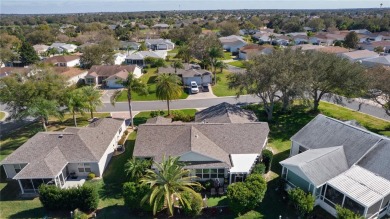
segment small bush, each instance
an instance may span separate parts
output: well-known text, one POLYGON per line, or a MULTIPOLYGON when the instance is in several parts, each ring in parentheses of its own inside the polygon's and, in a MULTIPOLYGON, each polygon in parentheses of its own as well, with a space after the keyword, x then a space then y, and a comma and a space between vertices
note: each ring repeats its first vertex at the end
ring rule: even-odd
POLYGON ((183 208, 184 214, 191 217, 200 215, 203 207, 203 200, 200 194, 199 193, 193 194, 188 192, 184 192, 183 194, 182 192, 182 198, 187 200, 188 202, 189 200, 189 206, 184 205, 183 208))
POLYGON ((206 191, 210 191, 210 190, 213 186, 214 185, 214 181, 211 179, 203 182, 203 187, 204 187, 206 191))
POLYGON ((186 122, 190 122, 194 120, 194 116, 189 115, 184 113, 181 111, 172 111, 172 117, 173 115, 172 121, 179 121, 186 122))
POLYGON ((237 219, 262 219, 264 216, 260 213, 256 211, 252 210, 236 218, 237 219))
POLYGON ((90 172, 87 177, 88 180, 94 179, 96 177, 95 173, 91 172, 90 172))
POLYGON ((266 167, 264 163, 259 163, 257 164, 256 164, 252 171, 252 174, 265 174, 266 167))
POLYGON ((130 210, 134 212, 137 211, 150 211, 153 209, 152 208, 148 202, 145 202, 141 207, 141 201, 142 199, 149 191, 150 190, 148 186, 143 186, 137 183, 132 182, 128 182, 123 185, 123 195, 125 204, 130 210))
POLYGON ((89 216, 83 212, 78 209, 77 208, 74 212, 73 217, 75 219, 89 219, 89 216))
POLYGON ((336 205, 337 219, 359 219, 363 218, 363 217, 356 213, 346 208, 341 207, 340 205, 336 205))
POLYGON ((270 171, 272 163, 273 155, 272 151, 266 149, 262 151, 262 155, 263 163, 265 164, 266 170, 265 168, 265 173, 268 173, 270 171))
POLYGON ((307 214, 311 212, 314 209, 315 199, 311 193, 305 193, 302 189, 298 188, 293 188, 295 189, 291 189, 288 191, 288 195, 290 203, 291 204, 295 207, 302 216, 307 214))

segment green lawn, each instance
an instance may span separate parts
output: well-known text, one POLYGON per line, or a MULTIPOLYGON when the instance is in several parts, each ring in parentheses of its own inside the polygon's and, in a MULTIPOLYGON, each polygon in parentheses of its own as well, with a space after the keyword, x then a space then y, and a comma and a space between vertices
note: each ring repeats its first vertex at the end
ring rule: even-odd
POLYGON ((6 115, 5 112, 1 112, 0 110, 0 121, 4 119, 5 115, 6 115))
POLYGON ((231 73, 227 71, 223 71, 222 73, 217 73, 217 84, 213 86, 212 85, 213 94, 219 97, 228 96, 236 96, 237 92, 237 90, 232 90, 228 88, 228 80, 227 78, 230 73, 231 75, 231 73))
POLYGON ((228 60, 232 59, 232 53, 230 52, 224 51, 224 55, 223 53, 224 56, 221 58, 217 58, 220 60, 228 60))
POLYGON ((218 196, 214 197, 208 197, 207 200, 207 205, 208 207, 219 206, 226 206, 228 205, 228 201, 227 196, 218 196))
POLYGON ((247 62, 240 60, 236 60, 238 61, 229 62, 228 64, 233 66, 241 68, 245 68, 245 63, 247 62))
MULTIPOLYGON (((146 101, 159 100, 156 96, 156 81, 155 81, 157 77, 156 68, 150 68, 147 73, 142 75, 140 78, 143 82, 147 84, 149 94, 147 95, 139 95, 135 92, 131 95, 133 95, 133 101, 146 101)), ((123 90, 118 98, 118 102, 123 102, 127 101, 127 94, 125 90, 123 90)), ((188 95, 184 90, 180 99, 185 99, 189 96, 188 95)))

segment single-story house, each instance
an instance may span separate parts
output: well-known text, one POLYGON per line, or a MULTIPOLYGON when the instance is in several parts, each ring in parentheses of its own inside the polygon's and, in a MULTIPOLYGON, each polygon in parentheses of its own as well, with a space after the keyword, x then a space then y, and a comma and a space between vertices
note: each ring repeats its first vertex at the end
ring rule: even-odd
POLYGON ((386 137, 373 133, 351 122, 344 122, 322 115, 318 115, 291 138, 291 144, 290 157, 280 162, 283 168, 282 176, 287 182, 286 188, 298 187, 312 194, 315 198, 315 205, 318 205, 334 216, 336 215, 335 205, 339 205, 349 209, 361 215, 365 218, 380 218, 387 214, 390 215, 390 139, 386 137))
POLYGON ((350 50, 346 48, 337 46, 327 46, 319 48, 318 47, 317 51, 328 53, 335 54, 339 54, 349 52, 350 50))
POLYGON ((7 178, 17 180, 22 194, 29 193, 37 193, 39 185, 43 183, 55 185, 60 188, 67 188, 76 184, 81 185, 89 173, 93 172, 96 176, 101 177, 114 152, 117 147, 117 144, 126 128, 125 120, 121 120, 109 118, 104 118, 93 122, 87 127, 69 127, 62 131, 54 132, 39 132, 22 145, 0 163, 3 167, 7 178))
POLYGON ((224 37, 220 37, 219 39, 223 46, 223 49, 230 52, 234 53, 238 53, 240 48, 248 44, 246 42, 241 36, 232 35, 230 36, 224 37))
POLYGON ((260 158, 262 151, 267 145, 269 129, 268 123, 264 122, 236 123, 169 123, 169 121, 156 119, 151 123, 142 124, 138 127, 137 138, 135 144, 133 155, 139 158, 151 159, 156 162, 161 162, 164 156, 177 156, 185 164, 185 168, 190 170, 190 175, 199 177, 199 180, 219 179, 222 183, 226 181, 230 183, 239 182, 243 181, 247 175, 251 173, 253 167, 260 158))
POLYGON ((127 64, 132 64, 137 65, 142 67, 147 65, 149 63, 146 63, 145 58, 149 57, 156 58, 160 58, 165 60, 167 56, 167 52, 163 50, 157 50, 153 51, 139 51, 131 54, 126 57, 125 62, 127 64))
POLYGON ((377 65, 388 66, 390 66, 390 55, 386 55, 388 56, 381 56, 374 58, 365 59, 361 60, 362 64, 363 65, 367 67, 373 67, 377 65))
POLYGON ((349 52, 340 54, 340 56, 348 59, 353 62, 362 61, 360 60, 366 59, 379 57, 379 54, 375 52, 367 50, 357 50, 355 51, 349 52))
POLYGON ((78 46, 71 44, 61 43, 55 42, 57 43, 53 43, 50 47, 51 48, 55 48, 60 53, 65 52, 72 53, 76 51, 77 47, 78 46))
POLYGON ((83 69, 70 67, 54 67, 54 71, 59 74, 64 76, 71 85, 83 82, 85 79, 86 74, 87 76, 88 71, 83 69))
POLYGON ((375 41, 373 42, 368 42, 360 43, 359 46, 360 48, 368 50, 373 51, 377 48, 382 48, 385 54, 386 53, 390 53, 390 41, 375 41))
POLYGON ((31 68, 21 67, 3 67, 1 68, 0 69, 0 78, 6 77, 10 75, 19 73, 20 74, 25 75, 31 72, 31 68))
POLYGON ((175 44, 169 39, 146 39, 145 42, 146 47, 152 50, 165 50, 169 51, 174 49, 175 48, 175 44))
POLYGON ((123 66, 115 65, 93 65, 85 77, 85 83, 89 85, 101 85, 105 86, 109 88, 121 88, 124 86, 119 81, 127 80, 128 73, 134 74, 135 77, 138 78, 142 75, 141 69, 136 65, 127 65, 123 66))
POLYGON ((119 44, 119 49, 122 50, 137 50, 139 49, 141 44, 136 42, 126 41, 120 41, 119 44))
POLYGON ((267 55, 272 53, 273 51, 273 47, 269 45, 263 45, 261 46, 257 44, 250 44, 252 45, 247 45, 240 48, 239 51, 238 57, 243 60, 247 60, 253 55, 262 54, 267 55))
POLYGON ((170 26, 168 24, 160 23, 161 24, 156 24, 151 27, 154 29, 169 29, 170 26))
POLYGON ((231 104, 224 102, 199 111, 195 115, 195 122, 204 123, 243 123, 258 122, 257 117, 253 111, 243 109, 236 105, 231 104))
POLYGON ((67 67, 74 67, 80 65, 80 56, 76 55, 66 55, 62 56, 54 56, 43 60, 44 63, 48 63, 54 65, 54 66, 67 67))
POLYGON ((34 45, 33 47, 37 54, 40 55, 45 54, 43 53, 47 52, 50 47, 46 45, 40 44, 36 44, 38 45, 34 45))
MULTIPOLYGON (((208 86, 212 81, 212 74, 210 71, 203 69, 198 65, 192 64, 184 64, 184 68, 182 69, 178 68, 176 69, 176 74, 180 77, 182 78, 182 82, 184 86, 189 86, 191 85, 191 81, 196 81, 196 82, 199 86, 203 85, 204 86, 208 86)), ((174 74, 175 73, 175 69, 172 67, 161 67, 163 68, 159 68, 159 74, 164 73, 170 73, 174 74)))

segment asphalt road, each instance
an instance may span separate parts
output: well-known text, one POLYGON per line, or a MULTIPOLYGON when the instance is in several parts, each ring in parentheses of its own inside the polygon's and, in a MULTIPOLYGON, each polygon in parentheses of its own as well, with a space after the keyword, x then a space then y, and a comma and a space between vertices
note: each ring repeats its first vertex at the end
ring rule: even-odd
MULTIPOLYGON (((249 95, 244 95, 239 98, 233 97, 225 97, 206 99, 180 100, 172 101, 170 105, 171 109, 201 108, 206 108, 223 102, 227 102, 232 104, 241 103, 251 103, 260 102, 260 99, 249 95)), ((350 109, 358 111, 380 118, 390 121, 390 117, 386 115, 383 109, 378 106, 375 106, 357 101, 358 100, 350 101, 344 98, 342 104, 338 104, 350 109)), ((140 111, 161 110, 167 108, 165 101, 134 101, 132 104, 134 111, 140 111)), ((115 112, 128 111, 128 106, 127 102, 120 102, 113 106, 109 103, 104 103, 104 106, 97 110, 100 112, 115 112)), ((333 103, 333 100, 325 98, 322 100, 333 103)))

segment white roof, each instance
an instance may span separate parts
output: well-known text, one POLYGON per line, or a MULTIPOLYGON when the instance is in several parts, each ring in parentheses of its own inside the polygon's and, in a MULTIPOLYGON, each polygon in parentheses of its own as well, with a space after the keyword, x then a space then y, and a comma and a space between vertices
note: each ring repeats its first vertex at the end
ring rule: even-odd
POLYGON ((356 201, 365 206, 370 207, 384 197, 390 194, 390 181, 387 180, 359 166, 355 165, 347 171, 334 178, 326 183, 334 188, 345 194, 356 201))
POLYGON ((231 159, 233 166, 230 170, 230 173, 250 173, 251 170, 259 154, 231 154, 231 159))

